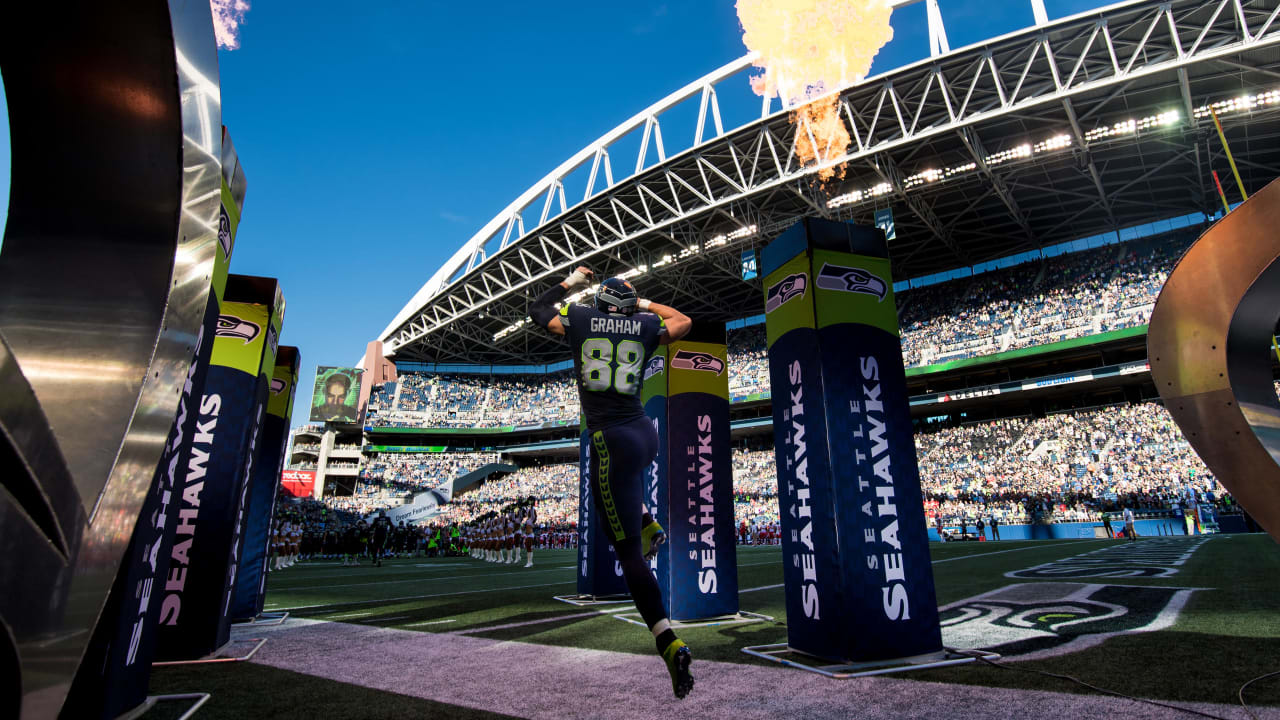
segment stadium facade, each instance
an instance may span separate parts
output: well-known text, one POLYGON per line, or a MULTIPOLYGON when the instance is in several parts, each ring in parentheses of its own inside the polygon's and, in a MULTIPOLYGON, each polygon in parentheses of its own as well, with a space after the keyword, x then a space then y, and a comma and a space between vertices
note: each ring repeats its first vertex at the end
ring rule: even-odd
MULTIPOLYGON (((526 322, 531 297, 578 265, 633 278, 643 292, 701 319, 731 322, 731 373, 736 336, 739 362, 754 357, 748 339, 763 307, 761 281, 745 268, 755 252, 804 215, 891 226, 890 251, 900 303, 913 416, 942 425, 1154 399, 1145 352, 1145 317, 1160 285, 1157 267, 1130 299, 1092 308, 1013 313, 1045 327, 1042 333, 983 321, 981 332, 957 339, 937 330, 953 318, 991 310, 970 296, 1028 308, 1043 294, 1062 289, 1057 272, 1083 283, 1094 265, 1115 281, 1125 267, 1171 262, 1230 203, 1280 175, 1280 25, 1277 1, 1122 2, 1051 22, 1033 1, 1036 25, 953 51, 946 41, 945 5, 929 2, 930 57, 839 90, 839 108, 854 143, 813 166, 799 163, 790 108, 764 101, 759 119, 736 128, 723 126, 715 89, 727 82, 745 82, 753 58, 743 57, 672 93, 578 152, 516 199, 458 250, 394 317, 378 340, 404 378, 466 377, 480 389, 479 416, 462 408, 441 422, 409 410, 396 422, 389 412, 405 409, 406 382, 374 387, 364 425, 321 429, 293 455, 295 467, 315 467, 315 492, 351 493, 368 458, 396 449, 493 450, 517 459, 576 456, 577 412, 524 413, 510 423, 483 417, 495 384, 563 382, 565 346, 526 322), (667 113, 687 102, 698 105, 696 127, 663 125, 667 113), (694 136, 693 147, 668 157, 663 132, 694 136), (335 460, 354 445, 364 448, 331 473, 318 455, 329 447, 335 460), (1236 185, 1214 123, 1220 121, 1244 186, 1236 185), (843 164, 844 178, 823 184, 816 179, 818 169, 843 164), (623 157, 617 149, 639 136, 639 154, 623 157)), ((735 390, 732 414, 735 439, 767 434, 771 426, 769 388, 743 382, 735 390)))

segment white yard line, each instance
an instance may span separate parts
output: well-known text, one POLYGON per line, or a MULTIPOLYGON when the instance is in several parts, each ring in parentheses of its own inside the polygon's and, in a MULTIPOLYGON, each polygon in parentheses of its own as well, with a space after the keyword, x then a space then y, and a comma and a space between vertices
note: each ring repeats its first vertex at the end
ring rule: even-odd
POLYGON ((337 615, 328 616, 322 619, 329 620, 344 620, 367 616, 373 614, 373 611, 368 612, 354 613, 345 613, 337 615))
POLYGON ((409 600, 498 592, 504 592, 519 589, 560 586, 572 584, 576 584, 576 580, 568 580, 560 582, 504 587, 485 589, 387 598, 382 598, 366 600, 315 604, 311 605, 286 607, 270 606, 265 609, 275 611, 290 611, 319 608, 366 604, 378 604, 409 600))
MULTIPOLYGON (((275 590, 305 591, 314 590, 338 589, 374 585, 382 586, 395 584, 418 583, 434 583, 463 580, 486 577, 506 576, 512 574, 508 572, 494 572, 481 574, 462 575, 451 577, 418 577, 401 580, 389 580, 323 585, 309 585, 291 586, 287 588, 271 588, 275 590)), ((562 571, 556 567, 551 569, 529 570, 523 574, 530 575, 562 571)), ((519 569, 524 572, 524 567, 519 569)))
POLYGON ((784 587, 784 584, 776 584, 770 585, 746 589, 739 590, 739 594, 743 594, 748 593, 773 589, 784 587))
POLYGON ((591 611, 535 620, 475 628, 454 632, 453 635, 467 635, 507 629, 548 623, 577 618, 592 616, 599 616, 605 614, 599 611, 591 611))
POLYGON ((429 625, 444 624, 456 622, 456 619, 446 619, 444 620, 438 620, 418 622, 405 624, 406 627, 429 625))
POLYGON ((1062 543, 1050 546, 1039 545, 1023 547, 1006 550, 973 554, 950 558, 939 560, 933 560, 932 564, 938 564, 955 561, 987 556, 1021 551, 1033 549, 1040 549, 1053 548, 1089 542, 1097 542, 1099 539, 1085 539, 1066 543, 1062 543))
MULTIPOLYGON (((300 585, 284 587, 273 586, 272 590, 278 592, 287 590, 292 592, 333 589, 340 589, 374 585, 383 586, 395 584, 418 583, 436 583, 449 581, 466 580, 477 578, 506 576, 511 575, 513 571, 522 573, 526 575, 534 575, 576 569, 577 565, 565 566, 527 570, 523 567, 519 568, 512 567, 509 571, 451 577, 421 577, 399 580, 390 580, 321 585, 300 585)), ((739 563, 737 567, 749 567, 763 565, 781 565, 781 559, 764 562, 748 563, 739 563)))

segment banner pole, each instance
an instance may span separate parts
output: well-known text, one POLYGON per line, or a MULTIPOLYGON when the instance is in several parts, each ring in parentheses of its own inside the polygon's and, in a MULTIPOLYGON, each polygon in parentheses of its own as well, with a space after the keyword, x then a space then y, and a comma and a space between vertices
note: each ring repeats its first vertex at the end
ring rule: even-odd
POLYGON ((1211 171, 1211 173, 1218 191, 1219 195, 1224 207, 1224 212, 1229 213, 1230 211, 1230 207, 1226 197, 1218 175, 1215 171, 1211 171))
POLYGON ((1210 110, 1218 135, 1222 144, 1234 176, 1244 200, 1249 199, 1246 191, 1223 130, 1215 110, 1211 106, 1210 110))

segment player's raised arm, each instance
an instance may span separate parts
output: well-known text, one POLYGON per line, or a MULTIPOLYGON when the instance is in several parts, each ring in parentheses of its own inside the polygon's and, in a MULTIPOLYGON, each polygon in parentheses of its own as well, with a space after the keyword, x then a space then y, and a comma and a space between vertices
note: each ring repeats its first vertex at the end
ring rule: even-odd
POLYGON ((530 318, 538 325, 546 329, 553 334, 564 336, 566 331, 554 304, 561 301, 574 289, 588 283, 593 275, 593 271, 584 266, 580 266, 560 283, 552 286, 538 298, 534 302, 529 311, 530 318))
POLYGON ((688 333, 692 326, 692 322, 690 318, 672 307, 649 301, 645 299, 640 299, 637 304, 639 310, 655 313, 663 320, 667 331, 661 338, 660 343, 665 345, 680 339, 688 333))

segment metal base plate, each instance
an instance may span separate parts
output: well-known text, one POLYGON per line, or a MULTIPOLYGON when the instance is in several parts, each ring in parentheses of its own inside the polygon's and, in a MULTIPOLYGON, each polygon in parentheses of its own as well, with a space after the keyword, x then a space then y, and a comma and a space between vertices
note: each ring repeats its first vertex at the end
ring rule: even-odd
POLYGON ((632 602, 630 595, 605 595, 601 596, 583 595, 566 595, 564 596, 552 596, 555 600, 579 607, 586 607, 611 604, 626 603, 632 602))
POLYGON ((835 679, 845 679, 951 666, 971 663, 981 659, 1000 659, 1000 654, 979 650, 957 650, 948 648, 938 652, 917 656, 857 663, 837 664, 822 664, 830 662, 792 649, 785 643, 767 645, 751 646, 742 648, 743 653, 785 666, 807 671, 835 679), (813 661, 806 662, 778 657, 788 652, 813 661))
MULTIPOLYGON (((755 613, 741 611, 741 612, 693 620, 670 620, 672 630, 744 624, 768 621, 773 621, 774 617, 755 613)), ((617 619, 647 628, 647 624, 642 620, 638 612, 626 612, 612 615, 617 619)))
POLYGON ((289 611, 282 611, 280 612, 265 612, 259 613, 256 617, 244 620, 238 620, 233 622, 233 626, 241 627, 258 626, 260 627, 282 625, 289 616, 289 611))
POLYGON ((245 661, 251 659, 266 642, 268 638, 237 638, 230 641, 210 655, 202 658, 191 660, 165 661, 153 662, 152 667, 167 666, 176 666, 245 661), (242 644, 244 643, 255 643, 247 654, 240 656, 228 656, 224 654, 232 644, 242 644))
POLYGON ((211 698, 211 693, 184 693, 180 694, 149 695, 139 706, 119 716, 116 720, 136 720, 144 716, 158 704, 162 702, 195 701, 193 705, 177 718, 177 720, 188 720, 204 704, 211 698))

